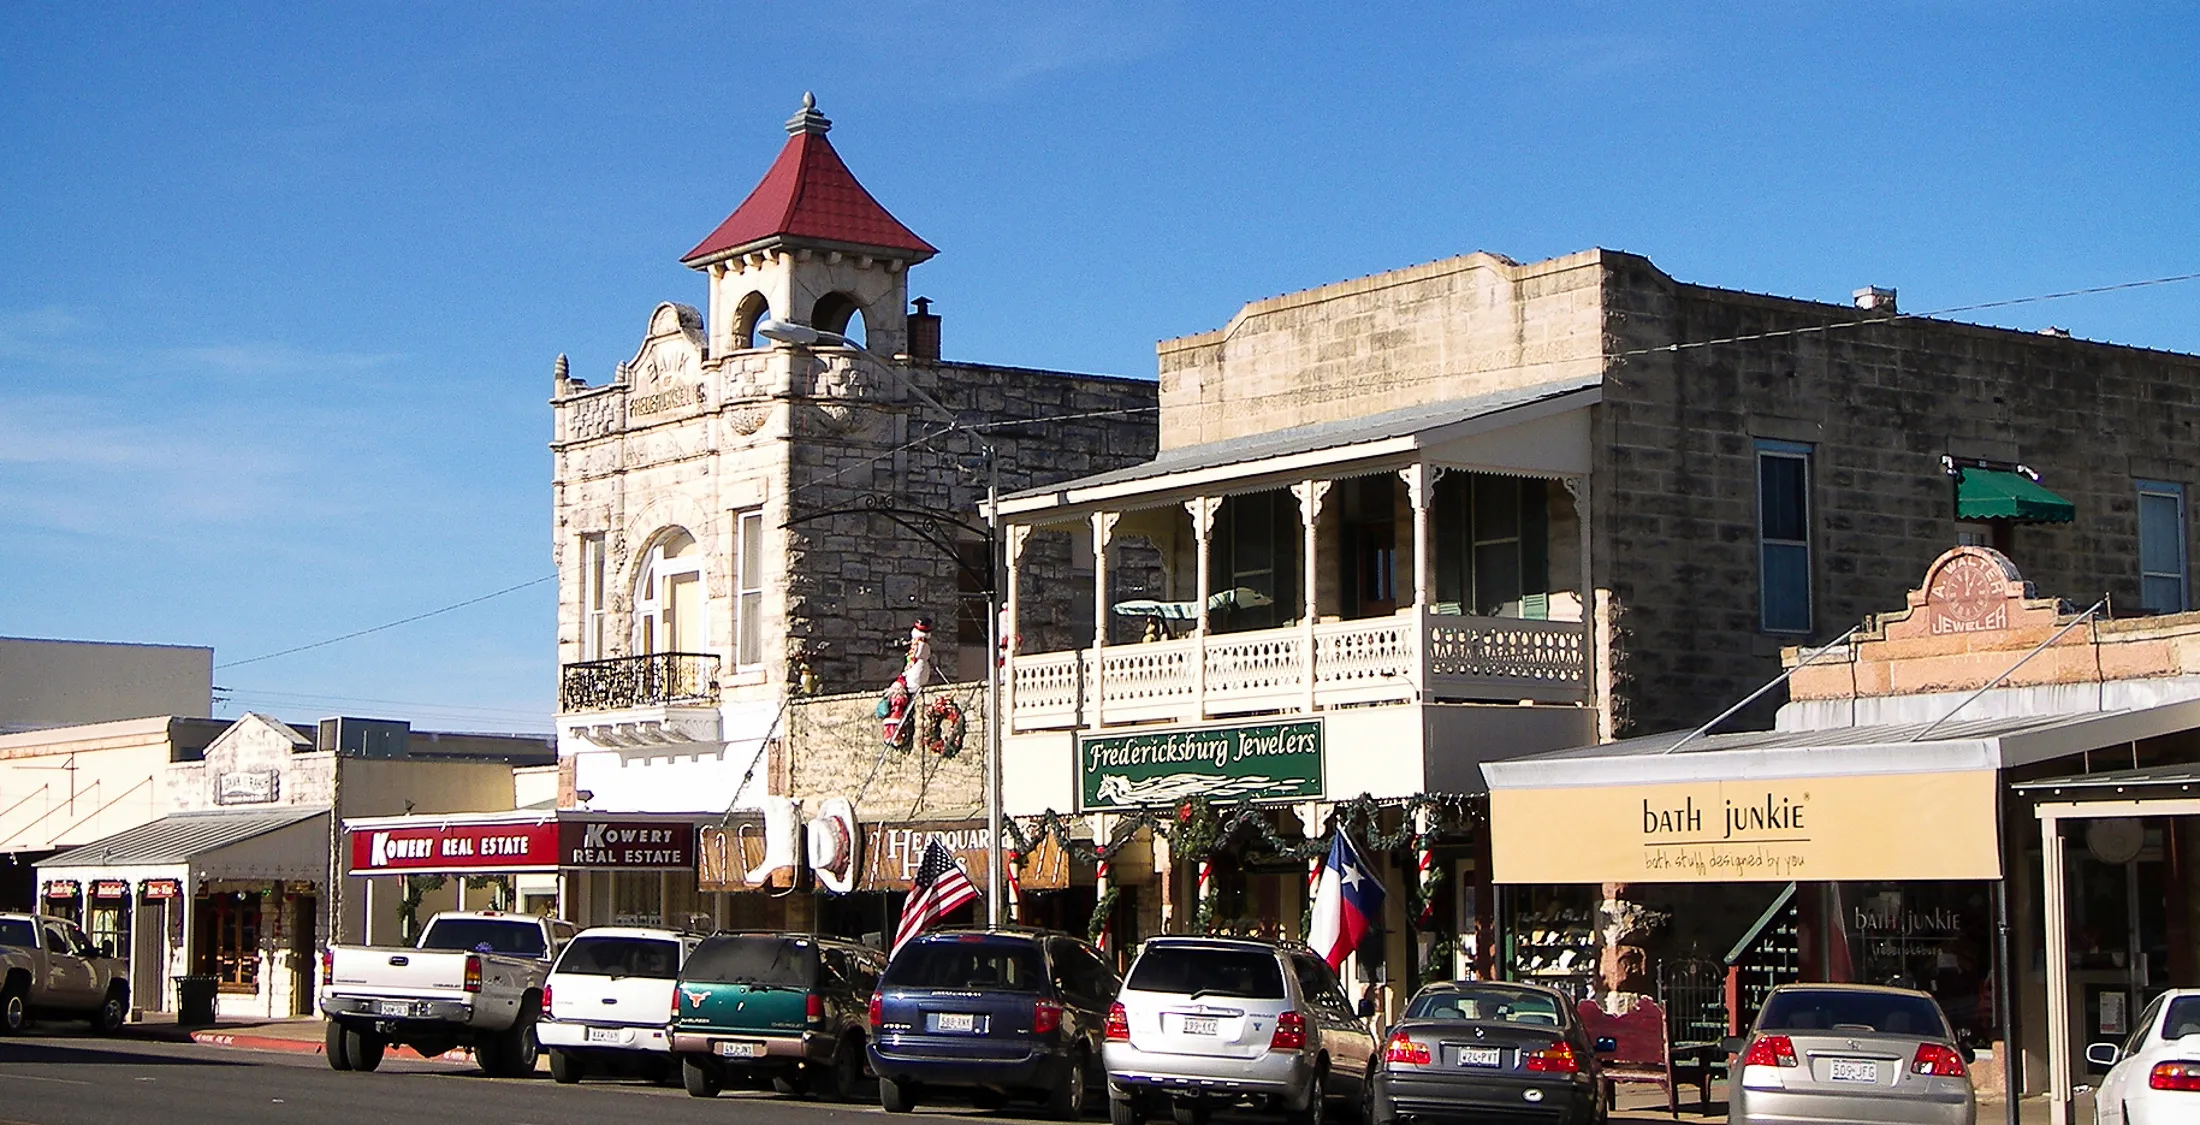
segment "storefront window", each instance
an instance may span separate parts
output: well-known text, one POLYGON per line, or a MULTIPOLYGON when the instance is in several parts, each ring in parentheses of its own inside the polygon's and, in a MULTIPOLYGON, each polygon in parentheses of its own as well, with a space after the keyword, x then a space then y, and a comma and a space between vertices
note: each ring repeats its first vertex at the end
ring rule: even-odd
POLYGON ((133 951, 130 942, 131 900, 125 898, 93 898, 88 928, 91 943, 97 948, 108 942, 118 956, 129 957, 133 951))
POLYGON ((259 950, 261 904, 260 895, 249 893, 222 893, 200 901, 199 905, 202 939, 201 970, 217 977, 221 991, 250 993, 258 991, 259 950))
POLYGON ((1589 995, 1596 983, 1598 964, 1595 930, 1598 889, 1591 886, 1521 886, 1503 888, 1505 962, 1509 978, 1545 984, 1579 998, 1589 995))
POLYGON ((1955 1029, 1959 1041, 1983 1045, 1997 1038, 1993 970, 1993 909, 1990 884, 1970 882, 1837 883, 1832 889, 1834 964, 1828 966, 1830 979, 1913 988, 1932 994, 1955 1029), (1837 963, 1845 952, 1848 965, 1837 963))

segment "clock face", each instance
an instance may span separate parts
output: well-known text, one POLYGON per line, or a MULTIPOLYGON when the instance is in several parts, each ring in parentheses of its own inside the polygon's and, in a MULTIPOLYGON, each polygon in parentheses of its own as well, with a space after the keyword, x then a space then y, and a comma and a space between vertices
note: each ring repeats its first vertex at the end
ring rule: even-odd
POLYGON ((1930 591, 1930 602, 1940 613, 1957 622, 1969 623, 1978 621, 2004 600, 2002 574, 1989 560, 1975 555, 1967 555, 1951 561, 1937 576, 1930 591))

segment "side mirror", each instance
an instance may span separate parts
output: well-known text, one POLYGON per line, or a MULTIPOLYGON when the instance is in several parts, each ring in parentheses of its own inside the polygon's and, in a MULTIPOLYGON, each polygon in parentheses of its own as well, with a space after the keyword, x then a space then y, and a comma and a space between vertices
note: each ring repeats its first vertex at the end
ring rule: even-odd
POLYGON ((2121 1050, 2118 1045, 2111 1043, 2097 1043, 2087 1046, 2085 1053, 2086 1062, 2101 1067, 2113 1067, 2121 1058, 2121 1050))
POLYGON ((1960 1044, 1957 1048, 1959 1056, 1967 1066, 1976 1062, 1976 1049, 1968 1044, 1960 1044))
POLYGON ((1723 1053, 1729 1056, 1740 1056, 1747 1050, 1747 1038, 1743 1036, 1731 1036, 1720 1040, 1720 1048, 1723 1053))
POLYGON ((110 958, 114 957, 114 942, 110 939, 105 939, 100 942, 99 948, 100 956, 110 958))
POLYGON ((1372 1018, 1376 1013, 1376 1004, 1372 997, 1364 996, 1359 1000, 1356 1010, 1357 1016, 1362 1019, 1372 1018))
POLYGON ((1609 1054, 1618 1051, 1618 1044, 1616 1038, 1601 1035, 1594 1040, 1594 1052, 1600 1054, 1609 1054))

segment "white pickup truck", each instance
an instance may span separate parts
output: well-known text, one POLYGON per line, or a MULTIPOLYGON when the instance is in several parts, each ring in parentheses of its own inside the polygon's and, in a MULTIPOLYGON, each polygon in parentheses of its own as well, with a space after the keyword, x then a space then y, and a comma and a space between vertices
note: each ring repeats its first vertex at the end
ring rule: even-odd
POLYGON ((0 1034, 19 1034, 36 1014, 88 1018, 96 1031, 111 1034, 122 1028, 130 1010, 126 967, 106 945, 95 949, 76 925, 63 918, 17 913, 0 913, 0 1034))
POLYGON ((373 1071, 389 1045, 408 1046, 429 1058, 460 1046, 470 1046, 483 1071, 494 1077, 518 1077, 534 1072, 539 1049, 534 1026, 541 1013, 543 986, 553 960, 576 930, 569 922, 501 912, 446 912, 434 915, 413 947, 331 945, 324 950, 319 1005, 327 1021, 326 1056, 333 1069, 373 1071))

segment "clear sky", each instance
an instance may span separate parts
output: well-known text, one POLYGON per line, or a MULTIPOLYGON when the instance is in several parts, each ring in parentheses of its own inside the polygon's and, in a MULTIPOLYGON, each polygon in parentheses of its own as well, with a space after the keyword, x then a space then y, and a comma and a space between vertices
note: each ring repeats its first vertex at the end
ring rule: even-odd
MULTIPOLYGON (((1152 376, 1156 339, 1216 328, 1248 300, 1483 248, 1525 261, 1600 246, 1642 253, 1681 280, 1838 302, 1862 285, 1897 286, 1910 312, 2200 271, 2200 15, 2189 5, 1951 3, 1810 5, 1186 4, 97 4, 0 5, 0 634, 211 645, 231 704, 300 719, 339 713, 400 717, 440 729, 548 729, 556 683, 551 583, 307 653, 233 664, 550 576, 548 398, 555 354, 593 383, 631 355, 657 301, 703 302, 704 284, 676 260, 740 201, 786 139, 780 124, 813 89, 844 159, 888 209, 943 251, 912 274, 912 292, 936 299, 950 358, 1152 376)), ((1971 319, 2200 352, 2200 282, 1976 313, 1971 319)))

